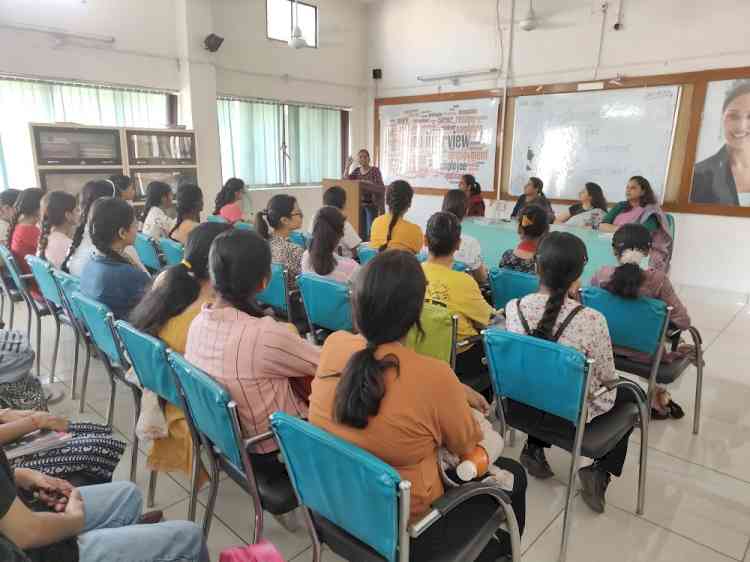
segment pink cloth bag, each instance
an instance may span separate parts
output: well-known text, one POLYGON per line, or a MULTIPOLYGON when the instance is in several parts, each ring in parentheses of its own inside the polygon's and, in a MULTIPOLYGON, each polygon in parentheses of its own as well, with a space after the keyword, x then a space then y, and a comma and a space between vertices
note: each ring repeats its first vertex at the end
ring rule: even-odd
POLYGON ((229 548, 222 551, 220 555, 219 562, 285 562, 284 558, 275 546, 266 540, 263 540, 259 543, 246 546, 229 548))

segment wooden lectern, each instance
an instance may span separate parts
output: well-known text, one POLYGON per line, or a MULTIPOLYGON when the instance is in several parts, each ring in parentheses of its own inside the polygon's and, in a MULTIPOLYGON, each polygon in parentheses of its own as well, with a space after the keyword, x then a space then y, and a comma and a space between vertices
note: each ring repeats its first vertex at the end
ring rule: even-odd
POLYGON ((371 209, 377 217, 385 212, 384 197, 385 187, 368 182, 356 180, 330 179, 322 179, 323 192, 333 186, 339 186, 345 190, 347 195, 346 205, 344 211, 353 227, 363 240, 367 241, 370 237, 367 223, 363 219, 363 214, 367 209, 371 209))

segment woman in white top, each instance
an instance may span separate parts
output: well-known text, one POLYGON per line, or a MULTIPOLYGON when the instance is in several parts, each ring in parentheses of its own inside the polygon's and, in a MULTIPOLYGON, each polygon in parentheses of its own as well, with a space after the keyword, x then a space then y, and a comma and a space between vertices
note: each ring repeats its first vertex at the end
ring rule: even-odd
POLYGON ((176 223, 176 219, 169 217, 165 211, 173 207, 172 190, 170 186, 164 182, 154 181, 148 185, 144 211, 144 221, 142 232, 157 241, 161 238, 168 238, 176 223))
MULTIPOLYGON (((105 197, 113 197, 117 192, 113 187, 111 183, 105 180, 87 182, 82 191, 80 202, 81 211, 79 224, 73 235, 68 254, 59 268, 79 278, 84 267, 94 253, 94 246, 91 240, 88 226, 89 212, 93 204, 97 199, 105 197)), ((146 271, 133 246, 128 246, 124 251, 128 258, 139 268, 146 271)))
POLYGON ((72 236, 80 220, 80 215, 75 196, 65 191, 52 191, 47 194, 43 201, 42 227, 38 247, 38 256, 49 261, 56 268, 60 268, 68 253, 72 240, 72 236))
POLYGON ((579 203, 569 207, 568 211, 557 215, 555 222, 558 224, 566 224, 570 226, 594 228, 598 228, 608 211, 607 202, 602 189, 599 185, 593 182, 586 182, 584 188, 579 194, 579 203))
POLYGON ((353 259, 337 255, 337 249, 344 234, 345 217, 336 207, 326 206, 321 208, 315 218, 310 249, 305 251, 302 258, 302 271, 315 273, 341 283, 349 283, 361 268, 353 259))
MULTIPOLYGON (((344 226, 344 233, 339 245, 340 253, 344 257, 357 259, 357 247, 362 244, 362 240, 348 220, 346 220, 344 226)), ((340 210, 346 219, 348 219, 344 211, 346 204, 347 194, 345 190, 339 186, 332 186, 325 191, 323 195, 323 205, 335 207, 340 210)))
MULTIPOLYGON (((459 249, 454 256, 454 260, 465 264, 471 274, 480 285, 486 283, 488 275, 486 266, 483 263, 480 244, 476 238, 462 232, 461 237, 461 243, 459 249)), ((446 195, 443 202, 442 211, 452 213, 461 221, 465 218, 468 204, 468 198, 465 192, 459 189, 450 190, 446 195)))

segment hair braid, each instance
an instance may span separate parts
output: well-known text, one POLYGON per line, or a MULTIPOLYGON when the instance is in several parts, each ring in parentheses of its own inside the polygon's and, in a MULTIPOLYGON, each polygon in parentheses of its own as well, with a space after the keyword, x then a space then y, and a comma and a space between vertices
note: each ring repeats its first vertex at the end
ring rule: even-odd
POLYGON ((14 209, 13 215, 10 221, 6 238, 6 246, 11 250, 13 234, 18 222, 20 215, 19 209, 14 209))
POLYGON ((69 261, 75 253, 82 242, 88 221, 90 209, 93 201, 83 207, 81 212, 80 223, 74 233, 67 255, 61 265, 61 270, 70 274, 68 266, 69 261))
POLYGON ((551 290, 549 297, 546 303, 542 317, 537 326, 532 331, 532 336, 547 340, 551 339, 553 330, 565 300, 567 288, 556 288, 551 290))
POLYGON ((384 244, 380 246, 379 252, 385 251, 388 247, 392 238, 393 229, 411 205, 413 194, 413 190, 407 181, 400 180, 395 180, 389 187, 386 196, 387 205, 392 216, 389 225, 386 240, 384 244))
POLYGON ((38 256, 46 261, 46 251, 48 244, 49 235, 51 231, 52 226, 46 215, 45 216, 42 221, 41 230, 40 236, 38 244, 38 256))

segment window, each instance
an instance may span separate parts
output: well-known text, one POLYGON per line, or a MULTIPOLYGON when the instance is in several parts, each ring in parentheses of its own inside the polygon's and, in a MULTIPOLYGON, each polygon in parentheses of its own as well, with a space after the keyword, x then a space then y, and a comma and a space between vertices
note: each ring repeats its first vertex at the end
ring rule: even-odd
POLYGON ((267 0, 267 35, 269 39, 289 42, 295 23, 300 27, 303 37, 309 46, 317 48, 317 7, 303 2, 294 2, 290 0, 267 0))
POLYGON ((315 184, 327 177, 340 177, 342 169, 342 143, 348 139, 347 120, 342 119, 342 111, 337 109, 283 104, 269 101, 251 101, 232 99, 218 99, 218 110, 222 173, 224 181, 232 177, 242 178, 249 186, 272 185, 315 184))
POLYGON ((167 107, 167 94, 100 87, 36 81, 8 79, 0 79, 0 188, 12 187, 21 189, 37 185, 33 161, 32 147, 29 129, 29 122, 73 122, 86 125, 148 127, 152 128, 165 127, 168 122, 167 107))

